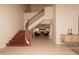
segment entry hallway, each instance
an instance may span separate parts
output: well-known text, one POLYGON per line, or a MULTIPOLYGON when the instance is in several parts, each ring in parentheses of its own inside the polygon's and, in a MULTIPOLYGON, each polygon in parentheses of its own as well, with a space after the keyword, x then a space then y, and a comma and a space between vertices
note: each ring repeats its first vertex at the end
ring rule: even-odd
POLYGON ((53 43, 46 37, 47 38, 36 38, 32 39, 32 46, 30 47, 16 47, 14 46, 10 47, 6 47, 0 50, 0 55, 74 55, 75 53, 68 48, 63 45, 56 45, 53 43))

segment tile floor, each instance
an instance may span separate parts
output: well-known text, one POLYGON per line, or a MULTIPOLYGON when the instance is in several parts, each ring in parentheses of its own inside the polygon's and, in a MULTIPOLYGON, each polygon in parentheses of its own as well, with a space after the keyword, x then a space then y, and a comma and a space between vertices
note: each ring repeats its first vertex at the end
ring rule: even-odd
POLYGON ((73 55, 77 54, 75 53, 71 50, 65 46, 63 45, 57 45, 55 44, 46 37, 47 38, 36 38, 32 39, 32 46, 30 47, 14 47, 16 46, 10 47, 6 47, 0 50, 0 55, 73 55))
POLYGON ((74 52, 78 55, 79 55, 79 45, 72 45, 74 46, 71 45, 67 46, 69 45, 65 46, 74 52))

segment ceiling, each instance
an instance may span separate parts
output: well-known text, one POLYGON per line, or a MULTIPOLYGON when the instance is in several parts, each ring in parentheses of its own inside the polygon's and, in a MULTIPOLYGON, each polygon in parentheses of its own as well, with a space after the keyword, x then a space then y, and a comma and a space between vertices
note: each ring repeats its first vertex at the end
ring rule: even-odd
POLYGON ((37 26, 34 28, 46 29, 46 28, 50 28, 50 24, 41 24, 37 26))

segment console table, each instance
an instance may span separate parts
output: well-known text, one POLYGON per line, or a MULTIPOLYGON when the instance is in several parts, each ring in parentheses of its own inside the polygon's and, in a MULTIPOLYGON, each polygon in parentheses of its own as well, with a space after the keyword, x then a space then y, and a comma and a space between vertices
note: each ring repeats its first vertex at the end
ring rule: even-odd
POLYGON ((61 34, 60 36, 61 42, 67 45, 79 45, 79 35, 75 34, 70 35, 66 34, 61 34))

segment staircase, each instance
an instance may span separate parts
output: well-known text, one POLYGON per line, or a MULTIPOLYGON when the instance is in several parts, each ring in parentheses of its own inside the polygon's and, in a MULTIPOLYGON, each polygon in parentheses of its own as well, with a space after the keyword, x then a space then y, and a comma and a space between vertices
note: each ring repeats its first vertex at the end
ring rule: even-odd
POLYGON ((25 31, 24 30, 20 30, 12 39, 12 41, 11 39, 7 45, 8 46, 28 46, 27 42, 26 44, 25 35, 25 31))
POLYGON ((26 13, 24 14, 25 15, 25 21, 24 21, 25 22, 24 25, 27 23, 27 20, 29 20, 29 26, 28 29, 29 31, 31 30, 43 22, 49 20, 50 21, 53 18, 53 8, 52 7, 46 7, 42 9, 39 12, 31 12, 31 13, 26 13), (29 15, 29 17, 27 17, 29 15), (35 14, 33 15, 33 14, 35 14), (50 19, 50 20, 49 19, 50 19))
MULTIPOLYGON (((9 43, 7 44, 7 46, 31 46, 31 39, 32 39, 32 35, 30 31, 33 28, 42 22, 42 21, 45 20, 45 17, 46 19, 51 18, 50 15, 48 16, 48 15, 46 15, 47 14, 45 9, 43 9, 37 13, 37 14, 32 17, 32 18, 28 19, 27 23, 25 23, 25 26, 24 26, 25 30, 21 30, 9 41, 9 43), (48 18, 46 18, 47 16, 48 18)), ((50 12, 50 10, 49 11, 48 13, 50 12)), ((52 14, 51 12, 50 14, 52 14)), ((50 8, 49 8, 50 9, 50 8)))
POLYGON ((44 9, 40 9, 42 10, 40 11, 35 15, 31 18, 27 20, 29 20, 29 25, 28 30, 31 30, 32 29, 39 24, 40 24, 40 21, 41 23, 44 19, 43 20, 44 13, 44 9))

